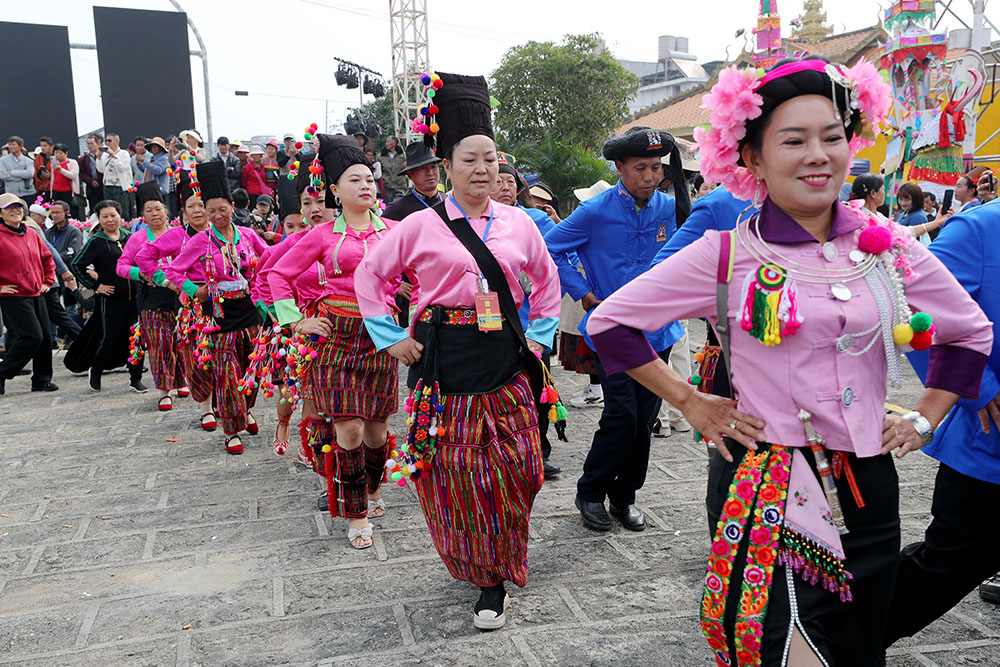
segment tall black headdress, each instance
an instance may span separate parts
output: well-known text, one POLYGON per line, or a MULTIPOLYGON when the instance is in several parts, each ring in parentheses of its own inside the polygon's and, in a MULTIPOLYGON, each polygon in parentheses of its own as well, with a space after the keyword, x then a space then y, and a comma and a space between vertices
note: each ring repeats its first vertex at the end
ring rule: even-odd
POLYGON ((140 184, 136 190, 136 205, 138 213, 141 215, 143 210, 144 204, 149 201, 158 201, 163 203, 164 201, 159 185, 154 179, 140 184))
POLYGON ((420 128, 425 134, 425 144, 433 149, 436 142, 436 153, 439 158, 448 157, 454 146, 466 137, 480 135, 495 138, 492 122, 490 94, 485 77, 445 73, 438 73, 434 75, 423 75, 422 84, 426 76, 429 99, 428 104, 420 110, 428 111, 420 128))
POLYGON ((233 203, 225 165, 221 160, 213 160, 202 163, 197 166, 197 175, 203 201, 207 204, 210 199, 221 198, 233 203))
POLYGON ((336 198, 330 191, 328 186, 336 183, 344 172, 353 165, 362 164, 372 169, 372 165, 361 151, 356 140, 352 137, 344 135, 337 135, 317 134, 319 141, 319 147, 318 154, 323 166, 323 174, 326 179, 326 204, 328 208, 336 208, 336 198))

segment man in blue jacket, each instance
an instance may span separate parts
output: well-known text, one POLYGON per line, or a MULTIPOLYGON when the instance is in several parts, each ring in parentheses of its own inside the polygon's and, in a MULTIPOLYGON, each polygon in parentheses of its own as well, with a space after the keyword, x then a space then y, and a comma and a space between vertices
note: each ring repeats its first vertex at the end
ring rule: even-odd
MULTIPOLYGON (((1000 202, 995 201, 953 215, 929 250, 944 263, 994 323, 994 341, 977 400, 961 399, 942 423, 923 452, 940 461, 932 503, 932 520, 922 541, 903 548, 884 645, 888 647, 898 639, 914 635, 957 604, 983 580, 990 577, 980 588, 981 597, 1000 604, 1000 580, 995 576, 1000 568, 1000 536, 994 511, 1000 503, 1000 327, 1000 284, 996 277, 1000 267, 1000 202)), ((907 356, 922 380, 926 377, 929 352, 913 352, 907 356)))
MULTIPOLYGON (((588 346, 594 348, 585 330, 590 311, 612 293, 650 268, 652 259, 684 221, 691 208, 678 149, 669 132, 634 127, 625 134, 608 140, 603 147, 604 158, 614 160, 621 179, 616 186, 585 202, 544 237, 558 268, 564 293, 581 302, 587 313, 578 328, 588 346), (678 200, 656 190, 664 171, 659 157, 671 155, 669 173, 678 200), (576 253, 586 273, 586 279, 578 272, 571 257, 576 253)), ((635 494, 644 484, 649 458, 651 431, 660 406, 660 399, 623 373, 607 376, 598 356, 596 364, 604 395, 604 409, 578 484, 576 504, 585 525, 596 530, 611 530, 611 521, 603 502, 607 497, 610 508, 628 530, 644 530, 644 515, 635 507, 635 494)), ((665 360, 672 344, 683 335, 683 328, 676 322, 645 336, 665 360)))

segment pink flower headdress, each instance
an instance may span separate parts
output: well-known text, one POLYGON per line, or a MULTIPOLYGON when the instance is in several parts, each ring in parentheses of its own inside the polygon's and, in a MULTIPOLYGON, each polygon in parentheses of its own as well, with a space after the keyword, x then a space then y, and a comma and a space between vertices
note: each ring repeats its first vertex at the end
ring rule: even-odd
POLYGON ((863 148, 874 144, 876 132, 887 116, 892 100, 889 87, 872 64, 862 59, 850 70, 818 59, 795 61, 781 65, 766 73, 753 69, 739 69, 735 65, 720 71, 718 83, 703 98, 702 107, 711 110, 709 129, 696 128, 694 134, 698 147, 701 171, 706 181, 718 182, 738 199, 751 199, 756 193, 762 200, 766 195, 766 185, 758 182, 746 167, 740 165, 740 144, 747 135, 747 123, 761 117, 764 98, 757 93, 767 82, 805 70, 825 72, 833 82, 846 88, 849 93, 849 112, 859 110, 861 119, 853 128, 853 135, 849 144, 852 157, 863 148))

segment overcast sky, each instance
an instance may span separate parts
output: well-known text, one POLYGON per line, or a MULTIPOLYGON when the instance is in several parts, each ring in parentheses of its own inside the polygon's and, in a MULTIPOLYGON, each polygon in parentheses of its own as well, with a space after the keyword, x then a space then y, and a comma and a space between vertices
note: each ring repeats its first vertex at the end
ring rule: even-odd
MULTIPOLYGON (((232 139, 291 131, 299 135, 311 121, 324 125, 325 103, 329 99, 330 125, 342 123, 348 107, 358 105, 357 91, 336 86, 334 55, 391 75, 389 0, 363 3, 340 0, 179 0, 204 38, 209 56, 210 91, 215 135, 226 134, 232 139), (250 91, 249 97, 235 97, 236 89, 250 91)), ((734 38, 738 28, 753 28, 760 2, 753 0, 630 0, 625 2, 510 0, 488 3, 459 0, 427 0, 429 21, 429 51, 432 67, 444 71, 489 75, 509 47, 530 40, 559 40, 564 34, 600 31, 616 58, 655 61, 659 34, 686 36, 700 63, 737 55, 748 37, 734 38)), ((80 0, 0 0, 4 21, 67 25, 71 42, 94 44, 93 5, 174 11, 168 0, 106 0, 96 3, 80 0)), ((97 56, 95 51, 72 51, 78 124, 81 134, 102 125, 97 56)), ((829 0, 826 4, 828 19, 838 33, 875 25, 881 10, 876 0, 829 0)), ((206 121, 201 61, 191 57, 197 127, 204 134, 206 121)), ((789 21, 802 12, 802 0, 780 0, 785 33, 790 35, 789 21)), ((155 94, 146 81, 140 95, 155 94)), ((189 34, 190 48, 198 49, 193 34, 189 34)), ((955 0, 965 13, 966 0, 955 0)), ((959 27, 953 18, 942 24, 959 27)))

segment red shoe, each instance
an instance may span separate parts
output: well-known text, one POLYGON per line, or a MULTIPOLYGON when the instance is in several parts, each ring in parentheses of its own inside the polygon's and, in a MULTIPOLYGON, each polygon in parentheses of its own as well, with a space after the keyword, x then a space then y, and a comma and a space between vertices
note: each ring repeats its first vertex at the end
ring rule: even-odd
POLYGON ((289 438, 287 437, 283 440, 278 440, 278 430, 283 426, 290 426, 291 415, 283 417, 279 417, 272 446, 275 454, 281 456, 285 455, 289 446, 289 438))
MULTIPOLYGON (((247 424, 244 430, 251 435, 257 435, 259 432, 259 425, 255 420, 251 423, 247 423, 247 424)), ((247 416, 247 421, 254 419, 252 415, 248 411, 247 416)))
POLYGON ((225 446, 227 453, 234 455, 242 454, 244 450, 242 443, 238 434, 236 435, 226 437, 225 446))
POLYGON ((206 431, 215 431, 218 425, 216 418, 214 414, 210 412, 202 415, 201 422, 201 427, 206 431), (210 420, 206 421, 206 418, 210 418, 210 420))
POLYGON ((176 393, 178 397, 183 398, 189 397, 191 393, 188 387, 177 388, 176 393))
POLYGON ((168 395, 160 398, 158 404, 158 409, 161 411, 168 411, 172 410, 172 398, 168 395))

